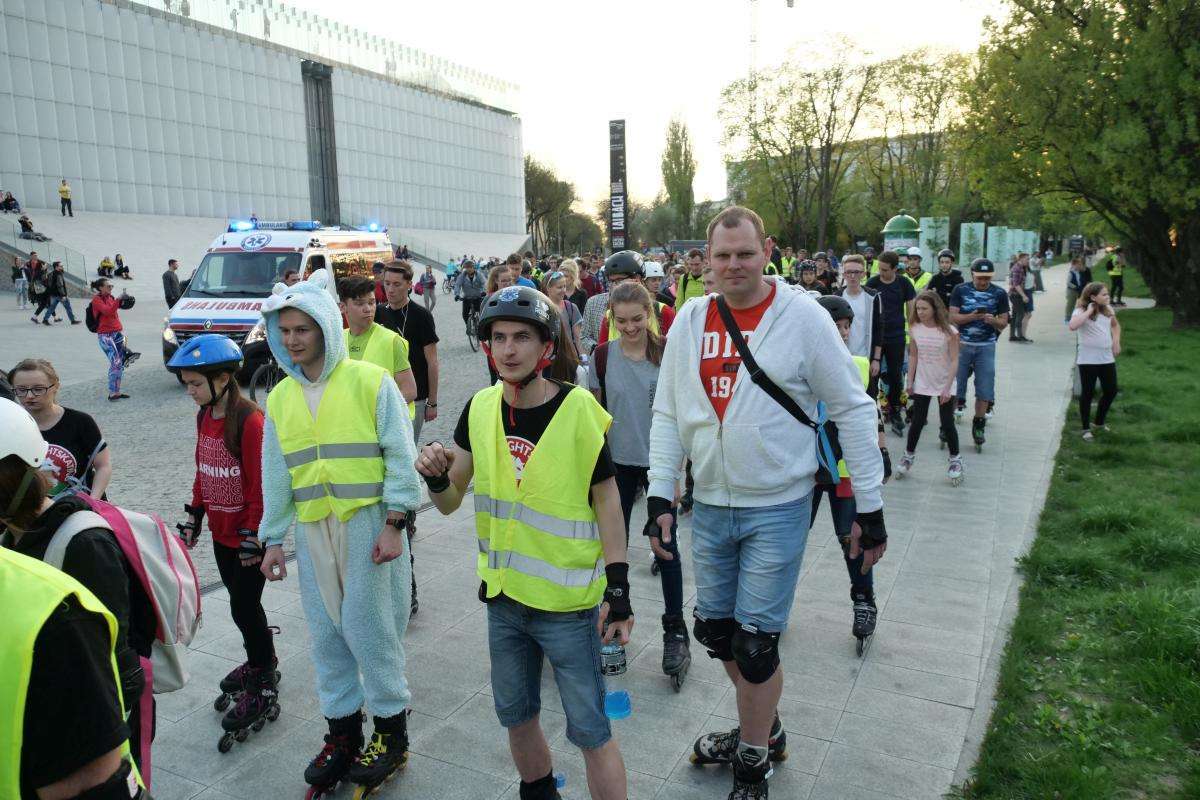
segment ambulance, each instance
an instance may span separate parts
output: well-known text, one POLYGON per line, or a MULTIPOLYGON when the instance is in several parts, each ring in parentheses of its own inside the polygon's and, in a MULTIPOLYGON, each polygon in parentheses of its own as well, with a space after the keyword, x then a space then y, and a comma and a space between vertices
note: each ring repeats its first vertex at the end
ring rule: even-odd
POLYGON ((386 231, 374 223, 361 229, 338 226, 323 226, 317 221, 263 221, 255 219, 230 221, 226 231, 216 237, 190 279, 182 296, 164 320, 163 341, 163 364, 190 338, 205 333, 223 333, 242 347, 245 362, 238 379, 246 386, 257 367, 270 359, 260 307, 277 283, 294 270, 302 279, 321 267, 331 269, 336 279, 350 275, 371 276, 373 263, 391 261, 395 255, 386 231))

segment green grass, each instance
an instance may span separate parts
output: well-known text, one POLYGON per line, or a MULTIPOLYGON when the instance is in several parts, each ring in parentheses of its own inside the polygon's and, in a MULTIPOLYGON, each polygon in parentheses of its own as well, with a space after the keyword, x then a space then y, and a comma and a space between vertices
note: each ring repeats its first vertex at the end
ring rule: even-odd
POLYGON ((961 798, 1087 798, 1200 798, 1200 379, 1193 370, 1200 361, 1200 331, 1173 331, 1170 311, 1140 310, 1121 313, 1124 350, 1118 360, 1120 391, 1108 421, 1113 430, 1088 444, 1080 439, 1077 404, 1071 405, 1036 541, 1022 563, 1026 581, 1002 664, 994 711, 972 779, 951 794, 961 798))

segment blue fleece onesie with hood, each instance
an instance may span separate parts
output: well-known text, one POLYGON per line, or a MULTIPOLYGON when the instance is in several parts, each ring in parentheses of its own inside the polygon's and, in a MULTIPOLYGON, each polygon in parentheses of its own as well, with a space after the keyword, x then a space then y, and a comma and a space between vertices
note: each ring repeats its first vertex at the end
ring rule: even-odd
MULTIPOLYGON (((308 537, 320 535, 325 521, 296 524, 296 547, 302 602, 309 628, 311 652, 315 667, 318 695, 323 715, 331 719, 348 717, 365 706, 377 717, 392 717, 408 708, 411 697, 406 678, 403 639, 410 616, 411 566, 406 554, 382 565, 373 563, 370 552, 384 526, 385 510, 402 512, 417 509, 419 494, 412 429, 405 404, 391 376, 382 375, 374 414, 385 471, 382 503, 362 507, 345 524, 345 539, 340 572, 342 607, 330 609, 317 579, 308 537)), ((263 308, 268 344, 279 366, 305 389, 321 384, 347 355, 340 312, 328 286, 329 275, 321 269, 307 280, 288 287, 278 283, 263 308), (284 348, 278 322, 279 312, 287 307, 303 311, 318 324, 324 337, 325 363, 319 381, 309 381, 284 348)), ((258 536, 268 545, 280 545, 296 515, 290 475, 282 453, 274 419, 267 415, 264 428, 262 464, 263 515, 258 536)))

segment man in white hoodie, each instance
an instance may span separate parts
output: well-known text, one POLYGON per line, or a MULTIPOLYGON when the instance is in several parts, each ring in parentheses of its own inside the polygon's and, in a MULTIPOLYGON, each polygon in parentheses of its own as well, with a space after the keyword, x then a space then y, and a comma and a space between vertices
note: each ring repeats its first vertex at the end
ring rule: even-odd
MULTIPOLYGON (((697 588, 694 635, 721 662, 736 688, 740 726, 732 731, 706 734, 696 742, 694 762, 733 764, 734 788, 729 798, 766 798, 772 760, 782 760, 786 744, 776 710, 783 683, 777 648, 792 606, 810 519, 810 502, 818 465, 816 432, 754 382, 722 320, 715 294, 684 305, 668 339, 658 378, 651 435, 648 511, 667 537, 674 514, 671 502, 684 458, 690 458, 695 481, 692 553, 697 588)), ((851 550, 863 551, 865 571, 882 557, 886 544, 880 489, 884 472, 876 434, 876 410, 830 317, 810 296, 762 274, 770 255, 762 222, 756 212, 736 206, 723 210, 708 226, 709 259, 716 283, 757 366, 812 420, 819 419, 818 400, 838 428, 842 454, 850 474, 857 505, 851 550)))

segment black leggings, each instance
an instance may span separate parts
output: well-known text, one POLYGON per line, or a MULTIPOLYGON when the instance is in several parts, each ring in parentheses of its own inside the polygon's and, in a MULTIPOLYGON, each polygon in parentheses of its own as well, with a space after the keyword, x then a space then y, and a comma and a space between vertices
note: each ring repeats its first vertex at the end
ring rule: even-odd
MULTIPOLYGON (((922 430, 928 419, 929 409, 931 402, 935 401, 934 396, 915 394, 910 397, 912 402, 910 426, 908 430, 906 450, 910 453, 915 452, 922 430)), ((949 402, 937 404, 941 431, 949 449, 949 454, 956 457, 959 453, 959 443, 954 415, 955 404, 952 398, 949 402)))
POLYGON ((240 562, 237 549, 213 542, 214 555, 222 581, 228 591, 231 615, 242 636, 249 663, 253 666, 265 669, 271 668, 274 655, 273 643, 266 616, 261 604, 261 596, 266 581, 258 565, 243 567, 240 562))
POLYGON ((903 365, 906 347, 906 343, 902 340, 898 342, 886 342, 882 344, 882 355, 888 387, 888 404, 889 414, 894 416, 900 412, 900 400, 904 382, 903 365))
POLYGON ((1117 372, 1115 362, 1104 364, 1079 364, 1078 368, 1081 381, 1081 389, 1079 404, 1082 430, 1089 430, 1089 421, 1096 380, 1099 380, 1102 391, 1095 418, 1095 424, 1099 426, 1104 425, 1107 414, 1114 399, 1118 392, 1117 372))
MULTIPOLYGON (((673 523, 670 542, 662 542, 662 547, 672 555, 672 560, 665 561, 655 555, 660 572, 665 610, 666 615, 682 616, 683 584, 681 558, 678 548, 677 527, 673 523)), ((624 518, 628 544, 629 525, 633 507, 640 491, 648 486, 648 468, 628 465, 616 464, 616 481, 624 518)))
POLYGON ((1121 302, 1123 298, 1124 282, 1123 275, 1110 275, 1110 293, 1112 302, 1121 302))

